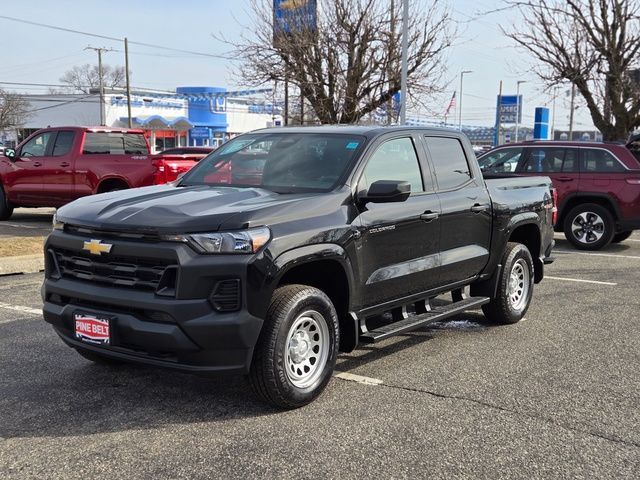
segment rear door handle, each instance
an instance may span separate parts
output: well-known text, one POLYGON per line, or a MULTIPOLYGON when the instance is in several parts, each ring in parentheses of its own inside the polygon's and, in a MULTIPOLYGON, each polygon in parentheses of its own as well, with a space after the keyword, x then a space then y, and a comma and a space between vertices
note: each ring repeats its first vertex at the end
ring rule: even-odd
POLYGON ((68 162, 61 162, 60 165, 62 167, 66 167, 70 166, 70 163, 68 162))
POLYGON ((564 182, 571 181, 575 179, 573 177, 565 176, 559 176, 561 177, 556 177, 556 180, 564 182))
POLYGON ((42 165, 40 162, 35 162, 31 164, 33 165, 31 166, 38 167, 42 165))
POLYGON ((440 216, 438 212, 427 211, 420 215, 421 219, 427 222, 431 222, 431 221, 436 219, 440 216))
POLYGON ((480 213, 488 211, 489 207, 488 205, 476 204, 471 207, 471 211, 474 213, 480 213))

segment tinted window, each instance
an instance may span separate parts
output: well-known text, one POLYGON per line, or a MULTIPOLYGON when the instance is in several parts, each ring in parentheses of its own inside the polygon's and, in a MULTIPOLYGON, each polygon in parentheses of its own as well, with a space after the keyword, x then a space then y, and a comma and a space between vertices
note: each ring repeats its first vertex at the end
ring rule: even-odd
POLYGON ((420 192, 424 191, 421 173, 413 142, 411 138, 401 138, 388 141, 379 146, 370 158, 364 170, 359 188, 362 190, 367 189, 373 183, 380 180, 385 180, 406 181, 410 183, 412 192, 420 192))
POLYGON ((490 173, 511 173, 516 171, 519 162, 522 156, 522 148, 504 148, 489 153, 481 157, 478 162, 483 172, 490 173))
POLYGON ((147 145, 144 138, 143 134, 122 133, 114 132, 86 132, 83 150, 83 154, 128 154, 132 155, 148 153, 147 145))
POLYGON ((587 149, 582 149, 583 155, 583 162, 582 171, 587 173, 602 172, 624 172, 625 168, 620 163, 610 152, 602 149, 587 149))
POLYGON ((357 156, 364 142, 364 137, 343 134, 292 133, 283 132, 279 133, 247 134, 238 137, 219 148, 201 161, 185 175, 182 185, 200 184, 234 186, 244 187, 254 185, 260 185, 264 188, 281 193, 326 191, 334 188, 357 156))
POLYGON ((461 143, 456 138, 432 137, 425 137, 432 161, 433 166, 437 179, 439 190, 449 190, 460 186, 468 182, 472 177, 470 169, 461 143))
POLYGON ((55 132, 47 132, 37 135, 27 142, 21 149, 20 156, 25 157, 38 157, 45 156, 48 143, 55 132))
POLYGON ((65 155, 69 153, 73 144, 75 134, 71 131, 60 131, 57 135, 53 151, 53 156, 61 156, 65 155))
MULTIPOLYGON (((524 170, 525 172, 534 173, 558 173, 564 171, 572 171, 570 170, 563 170, 563 166, 565 157, 565 149, 556 147, 537 147, 528 149, 526 164, 524 170)), ((569 163, 566 167, 569 168, 569 163)), ((575 161, 571 163, 574 165, 575 161)))

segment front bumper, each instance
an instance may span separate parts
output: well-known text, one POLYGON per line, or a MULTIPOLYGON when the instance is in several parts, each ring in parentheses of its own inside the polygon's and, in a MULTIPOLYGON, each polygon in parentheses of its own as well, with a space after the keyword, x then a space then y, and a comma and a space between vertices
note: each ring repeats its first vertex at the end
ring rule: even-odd
MULTIPOLYGON (((171 255, 180 269, 174 296, 167 297, 150 290, 141 290, 130 286, 110 285, 73 277, 56 275, 54 262, 48 260, 42 290, 44 319, 53 326, 56 332, 68 346, 89 350, 112 358, 197 373, 248 373, 254 348, 264 320, 248 310, 248 284, 247 275, 250 259, 243 257, 228 258, 199 255, 191 252, 187 246, 170 244, 150 244, 135 255, 171 255), (110 346, 94 345, 75 338, 75 317, 77 313, 87 314, 110 319, 110 346), (239 280, 241 301, 236 311, 222 312, 217 310, 208 295, 219 278, 233 278, 239 280)), ((49 259, 55 249, 75 249, 83 238, 63 233, 53 233, 44 248, 49 259)), ((114 250, 121 253, 137 250, 125 242, 114 241, 114 250)))

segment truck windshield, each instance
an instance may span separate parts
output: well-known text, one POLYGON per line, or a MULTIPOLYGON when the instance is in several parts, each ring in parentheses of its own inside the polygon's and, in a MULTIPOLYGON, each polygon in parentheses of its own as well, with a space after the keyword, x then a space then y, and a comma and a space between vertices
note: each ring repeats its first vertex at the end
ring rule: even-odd
POLYGON ((328 191, 336 187, 365 143, 365 138, 357 135, 313 133, 279 133, 260 133, 243 135, 227 143, 205 158, 186 175, 180 185, 201 185, 246 187, 259 186, 279 193, 312 192, 328 191))

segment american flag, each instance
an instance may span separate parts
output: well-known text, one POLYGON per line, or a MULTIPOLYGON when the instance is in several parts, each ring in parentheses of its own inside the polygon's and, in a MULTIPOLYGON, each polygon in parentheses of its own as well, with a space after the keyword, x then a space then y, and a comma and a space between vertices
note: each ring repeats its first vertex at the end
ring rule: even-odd
POLYGON ((456 106, 456 91, 454 91, 452 96, 445 113, 445 116, 448 116, 453 108, 454 110, 456 106))

